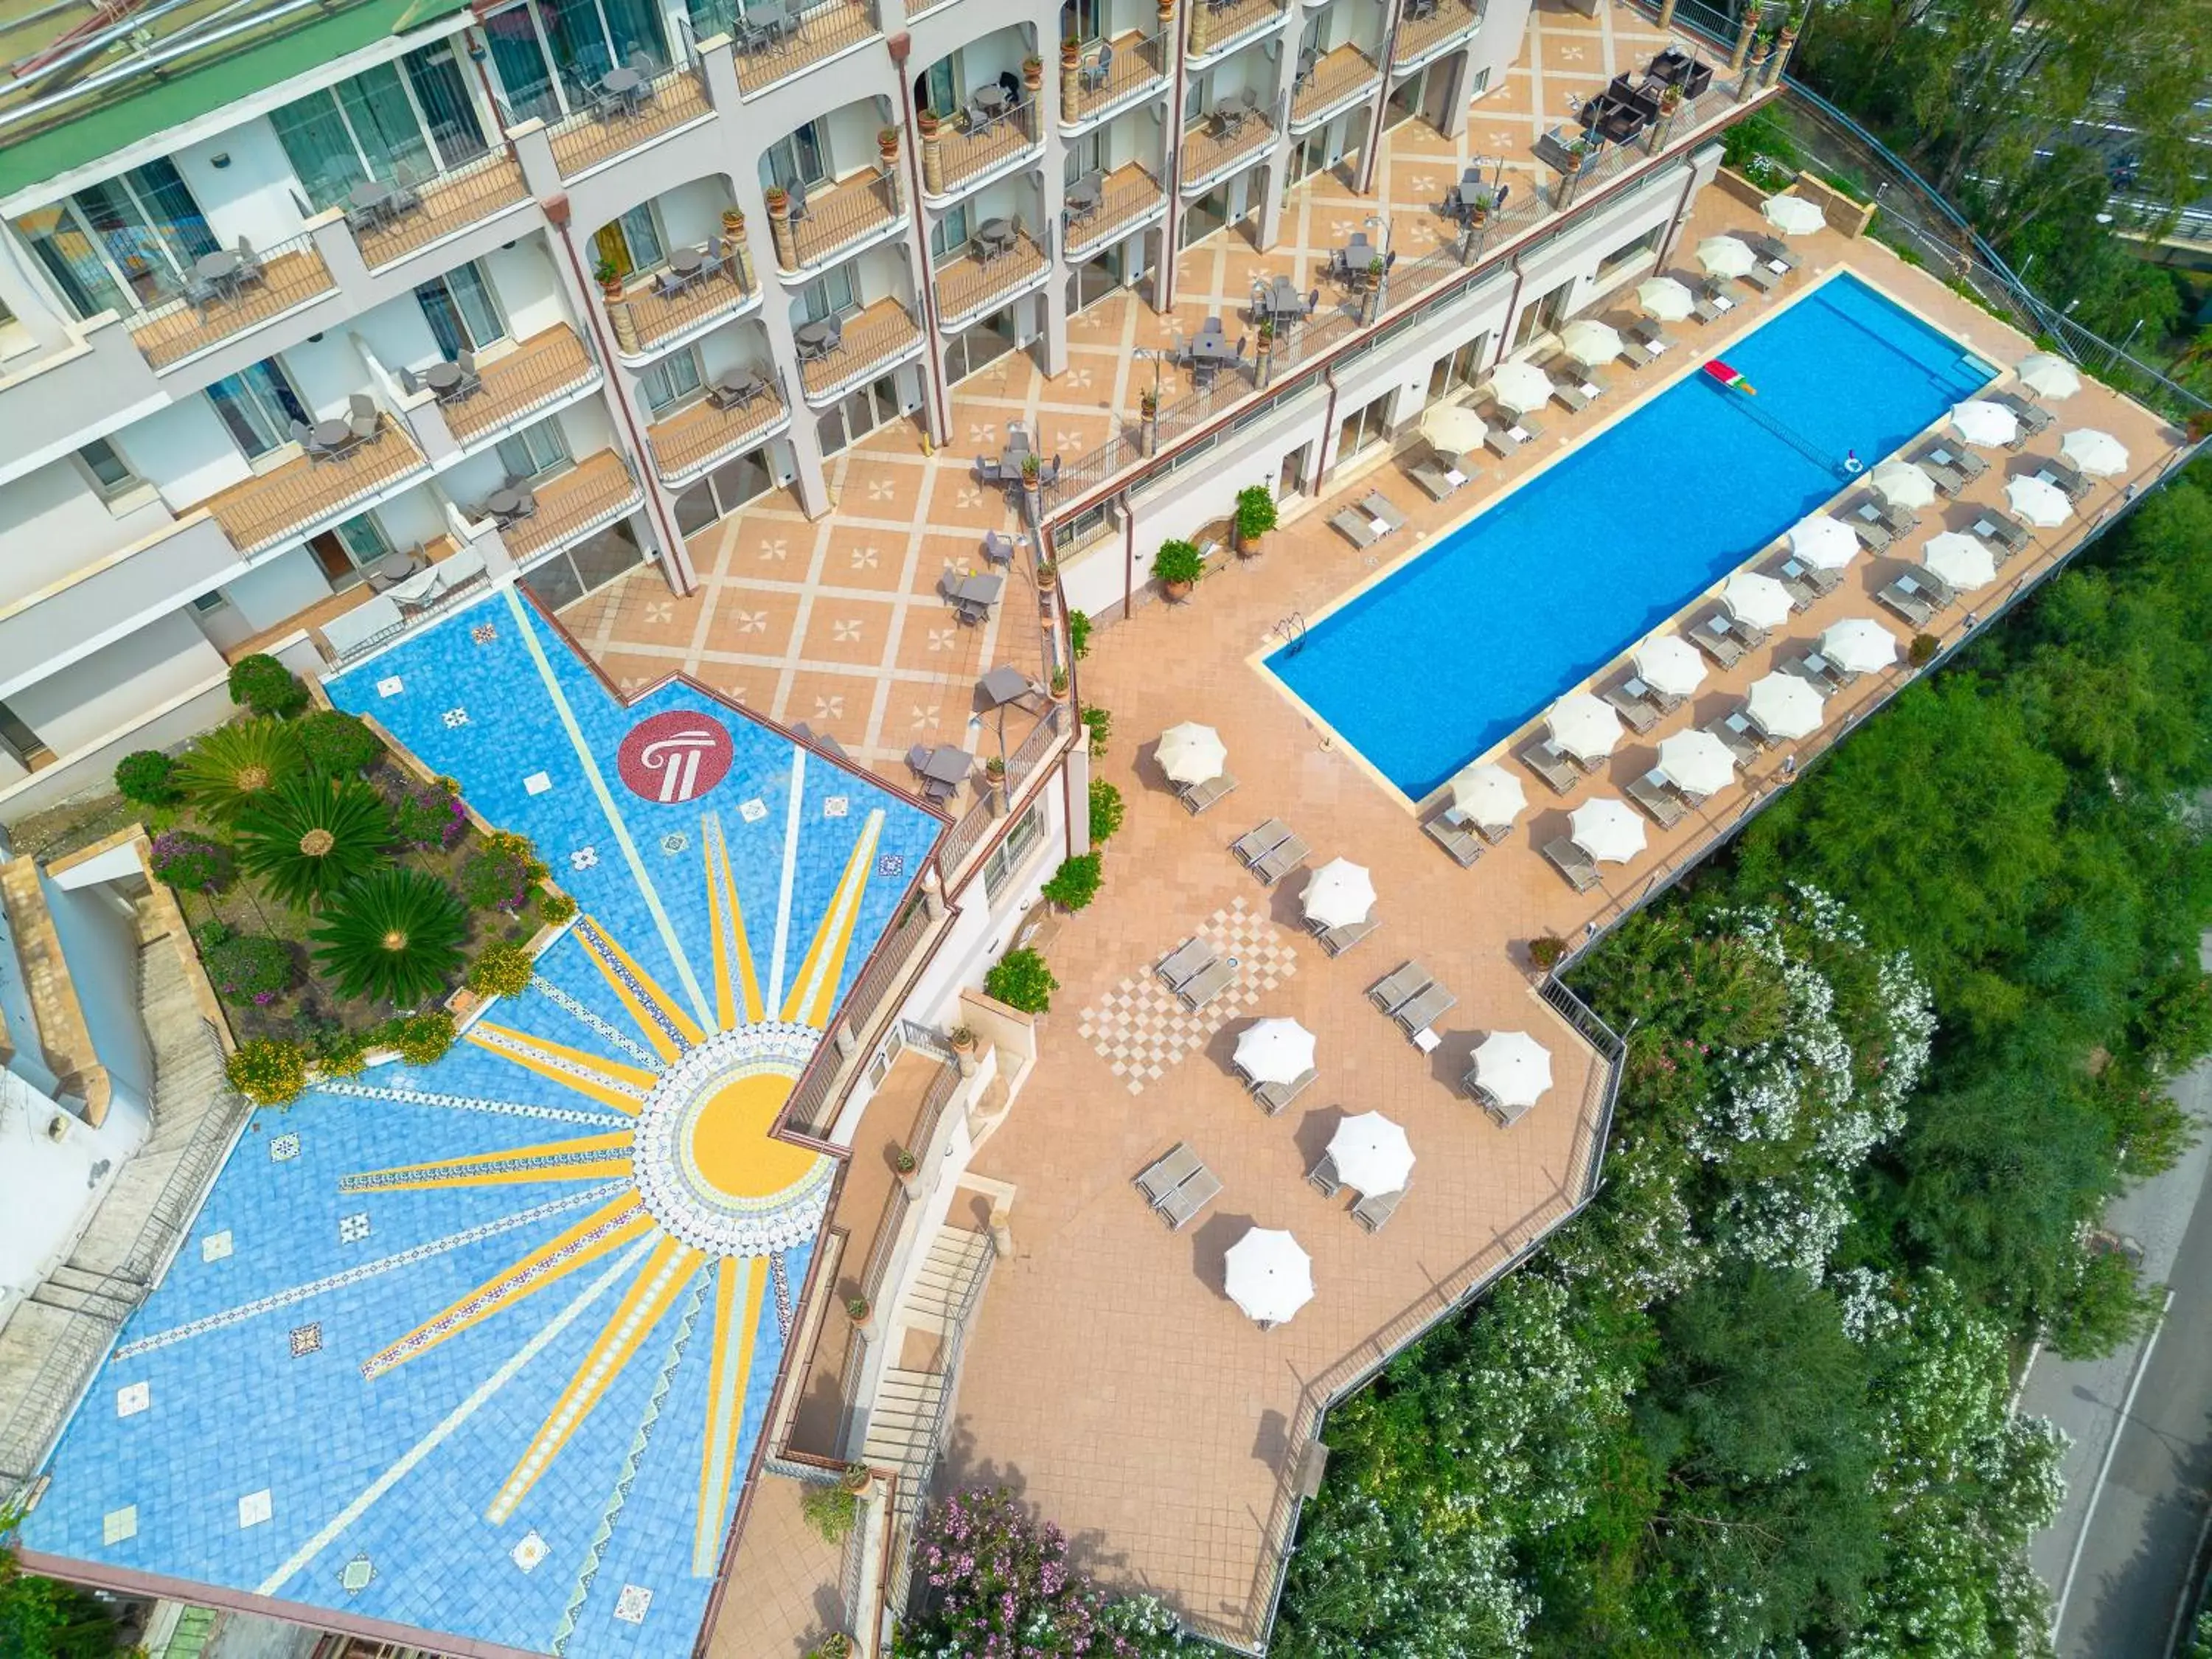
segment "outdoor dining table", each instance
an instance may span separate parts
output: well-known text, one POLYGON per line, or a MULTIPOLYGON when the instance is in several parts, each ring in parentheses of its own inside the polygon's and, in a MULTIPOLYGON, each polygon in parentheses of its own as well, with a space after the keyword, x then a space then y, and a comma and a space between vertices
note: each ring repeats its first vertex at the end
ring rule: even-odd
POLYGON ((463 380, 462 371, 457 363, 442 360, 426 368, 421 375, 422 381, 434 394, 441 397, 459 388, 463 380))
POLYGON ((601 78, 600 86, 606 93, 623 100, 627 105, 633 105, 646 87, 646 77, 635 69, 623 65, 612 68, 601 78))
POLYGON ((835 337, 832 324, 827 319, 802 325, 794 331, 794 343, 804 352, 811 356, 820 356, 825 352, 835 337))
POLYGON ((352 429, 347 419, 335 417, 319 421, 311 428, 310 437, 314 447, 324 450, 333 450, 342 447, 352 437, 352 429))
POLYGON ((998 602, 1003 589, 1004 578, 997 574, 977 573, 963 576, 951 585, 947 596, 957 605, 989 605, 998 602))
POLYGON ((995 709, 1018 701, 1030 692, 1030 682, 1018 668, 1011 665, 1004 665, 992 669, 980 678, 979 686, 988 709, 995 709))
POLYGON ((933 750, 920 771, 923 777, 942 783, 957 785, 965 781, 972 773, 975 759, 972 754, 951 745, 940 745, 933 750))
POLYGON ((375 579, 388 583, 403 580, 415 572, 414 555, 405 551, 395 551, 377 561, 371 568, 371 574, 375 579))
POLYGON ((986 129, 1007 113, 1012 103, 1012 97, 1004 87, 994 82, 977 88, 970 94, 969 101, 976 128, 986 129))
POLYGON ((1096 212, 1100 204, 1102 192, 1100 181, 1096 175, 1087 175, 1067 186, 1066 193, 1066 204, 1072 216, 1078 218, 1088 217, 1096 212))
POLYGON ((763 384, 758 376, 749 371, 726 371, 713 382, 710 391, 715 401, 725 407, 732 403, 742 406, 750 404, 761 392, 763 384))
POLYGON ((522 491, 511 488, 502 488, 490 491, 485 498, 484 507, 495 518, 504 520, 512 517, 520 510, 524 500, 522 491))
POLYGON ((1262 301, 1263 308, 1278 320, 1295 319, 1305 313, 1304 298, 1287 276, 1278 275, 1273 279, 1262 301))
POLYGON ((1015 243, 1017 233, 1011 219, 995 216, 978 223, 975 234, 986 251, 987 257, 997 257, 1009 252, 1015 243))
POLYGON ((1357 234, 1340 252, 1341 269, 1347 274, 1356 274, 1364 271, 1378 256, 1364 234, 1357 234))
POLYGON ((671 270, 679 276, 690 276, 697 273, 703 266, 705 255, 702 250, 693 247, 678 247, 668 254, 668 265, 671 270))
POLYGON ((392 210, 396 193, 390 185, 370 179, 356 185, 348 191, 347 205, 356 213, 373 217, 383 217, 392 210))
POLYGON ((242 261, 235 252, 218 250, 203 256, 196 261, 193 269, 197 276, 216 289, 227 291, 236 283, 243 270, 242 261))

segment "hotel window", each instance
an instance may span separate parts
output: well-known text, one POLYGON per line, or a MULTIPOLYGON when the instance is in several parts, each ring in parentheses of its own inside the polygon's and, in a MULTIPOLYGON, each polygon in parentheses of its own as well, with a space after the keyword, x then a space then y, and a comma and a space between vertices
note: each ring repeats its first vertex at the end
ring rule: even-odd
POLYGON ((1663 229, 1662 225, 1655 224, 1640 235, 1603 256, 1596 268, 1595 281, 1601 284, 1606 283, 1613 275, 1629 264, 1640 261, 1656 249, 1663 229))
POLYGON ((1063 41, 1073 39, 1087 46, 1102 39, 1108 7, 1106 0, 1065 0, 1062 6, 1060 38, 1063 41))
POLYGON ((281 365, 273 358, 254 364, 237 375, 222 378, 207 387, 205 394, 246 459, 257 461, 293 441, 292 428, 310 426, 311 418, 281 365))
POLYGON ((789 190, 796 186, 812 187, 831 178, 827 134, 820 122, 810 120, 764 151, 762 163, 764 184, 789 190))
POLYGON ((76 458, 93 483, 94 488, 105 501, 112 502, 143 488, 144 482, 108 441, 103 439, 92 441, 76 450, 76 458))
POLYGON ((657 417, 690 400, 703 384, 696 348, 687 346, 655 362, 640 375, 640 388, 652 415, 657 417))
POLYGON ((449 44, 410 53, 397 64, 383 64, 272 112, 270 119, 303 191, 318 210, 342 205, 349 190, 366 180, 416 182, 486 153, 483 132, 449 44))
POLYGON ((988 857, 982 871, 988 901, 995 902, 1003 888, 1044 835, 1044 803, 1040 800, 1033 804, 988 857))
POLYGON ((1570 278, 1525 308, 1522 312, 1515 332, 1514 349, 1517 349, 1528 344, 1539 335, 1554 331, 1564 319, 1569 297, 1574 287, 1574 280, 1570 278))
POLYGON ((1473 387, 1482 377, 1488 346, 1487 331, 1468 341, 1447 356, 1437 360, 1433 366, 1426 400, 1432 404, 1460 387, 1473 387))
POLYGON ((508 330, 479 264, 472 260, 416 288, 415 296, 442 357, 454 361, 463 348, 479 352, 508 336, 508 330))
POLYGON ((565 468, 571 463, 571 454, 564 432, 557 417, 545 419, 496 444, 496 453, 510 476, 534 480, 565 468))
POLYGON ((836 267, 801 289, 793 307, 793 324, 799 325, 821 319, 830 315, 850 316, 860 309, 849 264, 836 267))
POLYGON ((1386 392, 1342 421, 1334 465, 1340 466, 1386 435, 1393 393, 1386 392))
POLYGON ((941 268, 967 254, 970 240, 970 221, 968 209, 963 204, 949 210, 932 226, 930 239, 933 268, 941 268))
POLYGON ((492 65, 514 123, 533 118, 554 121, 587 103, 592 88, 611 69, 641 54, 656 66, 671 61, 657 7, 649 0, 526 0, 526 3, 493 14, 483 23, 492 65))
POLYGON ((665 257, 665 240, 648 204, 641 204, 603 227, 594 234, 593 247, 598 258, 613 266, 616 276, 625 277, 638 270, 648 270, 659 267, 665 257))
POLYGON ((161 158, 16 219, 14 224, 56 288, 82 320, 109 309, 127 313, 159 306, 183 291, 185 275, 196 259, 219 250, 220 243, 172 162, 161 158))

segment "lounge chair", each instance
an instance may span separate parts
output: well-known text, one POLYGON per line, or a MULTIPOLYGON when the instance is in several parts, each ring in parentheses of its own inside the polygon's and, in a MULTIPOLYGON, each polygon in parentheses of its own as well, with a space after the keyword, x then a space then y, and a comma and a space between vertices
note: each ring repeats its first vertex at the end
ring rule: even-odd
POLYGON ((1893 538, 1888 532, 1879 524, 1869 520, 1852 516, 1844 520, 1862 545, 1869 551, 1879 554, 1887 552, 1892 546, 1893 538))
POLYGON ((1238 787, 1238 781, 1231 775, 1224 772, 1201 783, 1186 786, 1178 791, 1178 798, 1193 815, 1201 814, 1238 787))
POLYGON ((1585 892, 1598 883, 1598 876, 1595 865, 1579 846, 1569 837, 1561 836, 1547 843, 1543 850, 1544 857, 1555 866, 1577 892, 1585 892))
POLYGON ((2079 501, 2089 493, 2093 487, 2092 481, 2068 463, 2053 459, 2043 461, 2035 476, 2058 489, 2072 501, 2079 501))
POLYGON ((1368 990, 1370 999, 1380 1011, 1387 1014, 1393 1014, 1434 981, 1432 975, 1417 961, 1407 960, 1368 990))
POLYGON ((1502 458, 1510 457, 1521 447, 1544 436, 1541 427, 1527 413, 1506 410, 1503 405, 1494 405, 1492 420, 1485 438, 1485 447, 1502 458))
POLYGON ((1710 722, 1701 729, 1719 740, 1731 750, 1740 769, 1747 769, 1765 746, 1766 738, 1750 720, 1745 712, 1740 709, 1710 722))
POLYGON ((1385 534, 1402 529, 1407 521, 1405 515, 1378 491, 1370 490, 1358 504, 1359 509, 1370 515, 1371 519, 1386 526, 1385 534))
POLYGON ((1325 1151, 1321 1158, 1307 1173, 1306 1181, 1326 1198, 1334 1198, 1341 1189, 1343 1184, 1332 1156, 1325 1151))
POLYGON ((1548 737, 1538 737, 1516 753, 1518 759, 1559 795, 1568 795, 1578 782, 1581 774, 1571 760, 1548 737))
POLYGON ((1786 273, 1778 272, 1764 263, 1755 264, 1741 274, 1741 280, 1753 286, 1763 294, 1771 294, 1779 286, 1786 273))
POLYGON ((1176 989, 1176 994, 1188 1010, 1195 1012, 1206 1006, 1234 981, 1237 972, 1237 966, 1228 959, 1217 957, 1176 989))
POLYGON ((1205 1167, 1200 1158, 1184 1143, 1179 1143, 1138 1174, 1135 1183, 1150 1205, 1157 1208, 1189 1178, 1205 1167))
POLYGON ((1314 933, 1328 955, 1337 956, 1373 933, 1379 926, 1379 919, 1371 915, 1362 921, 1334 927, 1314 927, 1314 933))
POLYGON ((1794 562, 1786 560, 1766 573, 1781 584, 1789 597, 1793 612, 1801 612, 1810 608, 1819 596, 1810 584, 1803 579, 1801 568, 1795 574, 1791 570, 1794 562))
POLYGON ((1302 864, 1310 853, 1310 847, 1295 834, 1252 863, 1249 867, 1264 886, 1271 886, 1292 869, 1302 864))
POLYGON ((1935 460, 1931 455, 1916 463, 1933 481, 1938 491, 1947 498, 1955 498, 1966 488, 1967 481, 1960 471, 1935 460))
POLYGON ((1483 840, 1474 830, 1439 816, 1430 819, 1424 825, 1425 832, 1455 860, 1462 867, 1471 866, 1480 856, 1483 850, 1483 840))
POLYGON ((1179 989, 1200 971, 1216 959, 1218 954, 1212 945, 1202 937, 1194 936, 1187 939, 1156 965, 1155 973, 1170 990, 1179 989))
POLYGON ((1899 575, 1896 580, 1908 592, 1923 599, 1940 612, 1959 603, 1959 593, 1940 577, 1923 568, 1899 575))
POLYGON ((1476 475, 1475 471, 1461 457, 1432 451, 1431 456, 1409 468, 1409 475, 1433 500, 1442 501, 1449 497, 1476 475))
POLYGON ((1778 580, 1784 581, 1786 586, 1794 583, 1802 585, 1816 596, 1825 596, 1837 591, 1843 580, 1842 571, 1816 568, 1802 565, 1793 555, 1784 558, 1775 572, 1778 580))
POLYGON ((1292 831, 1281 819, 1271 817, 1233 842, 1231 849, 1240 862, 1249 866, 1291 838, 1292 831))
POLYGON ((1640 318, 1627 325, 1623 338, 1641 347, 1647 355, 1644 361, 1648 362, 1665 354, 1675 343, 1655 318, 1640 318))
POLYGON ((1855 523, 1872 525, 1885 530, 1893 537, 1905 535, 1917 528, 1919 524, 1917 514, 1912 509, 1893 503, 1869 491, 1850 509, 1850 520, 1855 523))
POLYGON ((1364 550, 1374 546, 1388 532, 1387 526, 1380 532, 1374 527, 1374 521, 1354 507, 1346 507, 1332 516, 1328 522, 1357 547, 1364 550))
POLYGON ((1812 684, 1826 695, 1838 691, 1858 678, 1856 674, 1844 670, 1817 651, 1808 651, 1803 654, 1781 665, 1782 672, 1791 673, 1812 684))
POLYGON ((1995 547, 1998 564, 2012 555, 2023 550, 2030 544, 2031 534, 2027 527, 2002 512, 1984 508, 1970 528, 1971 532, 1995 547))
POLYGON ((1802 264, 1787 245, 1778 239, 1766 234, 1738 232, 1737 237, 1749 246, 1759 258, 1771 265, 1780 265, 1787 271, 1796 271, 1802 264))
POLYGON ((1316 1068, 1308 1067, 1300 1076, 1287 1084, 1272 1083, 1255 1085, 1250 1091, 1269 1117, 1277 1115, 1318 1078, 1316 1068))
POLYGON ((1746 647, 1731 630, 1729 619, 1723 613, 1715 612, 1691 624, 1684 630, 1686 636, 1718 665, 1723 669, 1732 668, 1741 660, 1746 647))
POLYGON ((1716 280, 1709 280, 1698 289, 1693 301, 1692 313, 1701 324, 1710 324, 1736 306, 1736 300, 1724 292, 1720 283, 1716 280))
POLYGON ((1686 816, 1687 807, 1663 772, 1655 769, 1625 785, 1626 795, 1650 815, 1662 830, 1671 829, 1686 816))
POLYGON ((1929 450, 1923 464, 1934 464, 1951 468, 1970 483, 1985 475, 1988 470, 1988 462, 1984 457, 1961 446, 1938 443, 1929 450))
POLYGON ((1352 1218, 1370 1234, 1378 1231, 1395 1212, 1403 1195, 1403 1188, 1395 1192, 1363 1196, 1352 1210, 1352 1218))
POLYGON ((1618 713, 1632 731, 1638 735, 1649 732, 1657 725, 1664 711, 1652 699, 1640 679, 1632 676, 1628 681, 1598 693, 1601 698, 1618 713))
POLYGON ((1222 1182, 1211 1170, 1202 1167, 1167 1197, 1157 1208, 1173 1231, 1180 1231, 1223 1190, 1222 1182))
POLYGON ((2006 392, 1990 394, 1989 399, 2008 410, 2015 416, 2024 432, 2030 436, 2039 434, 2052 425, 2053 418, 2048 410, 2014 392, 2006 392))
POLYGON ((1588 409, 1595 394, 1585 390, 1585 382, 1565 381, 1553 379, 1552 390, 1553 398, 1571 411, 1578 413, 1588 409))
POLYGON ((1934 606, 1902 585, 1910 578, 1899 577, 1878 591, 1875 596, 1876 602, 1916 628, 1924 629, 1929 625, 1935 615, 1934 606))
POLYGON ((1409 1036, 1429 1030, 1439 1018, 1456 1005, 1456 996, 1440 984, 1433 982, 1392 1012, 1392 1018, 1409 1036))
POLYGON ((1470 1097, 1495 1122, 1503 1127, 1510 1127, 1530 1109, 1527 1104, 1508 1106, 1480 1082, 1476 1073, 1471 1069, 1463 1079, 1463 1085, 1470 1097))

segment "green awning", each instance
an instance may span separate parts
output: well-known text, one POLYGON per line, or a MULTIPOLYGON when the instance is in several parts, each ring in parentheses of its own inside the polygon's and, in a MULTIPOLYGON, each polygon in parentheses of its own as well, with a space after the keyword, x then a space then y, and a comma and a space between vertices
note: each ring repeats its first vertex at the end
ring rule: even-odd
POLYGON ((81 112, 50 130, 10 145, 0 130, 0 198, 101 158, 386 39, 466 9, 468 0, 362 0, 331 15, 316 18, 265 41, 219 52, 212 60, 159 80, 151 75, 92 96, 81 112))

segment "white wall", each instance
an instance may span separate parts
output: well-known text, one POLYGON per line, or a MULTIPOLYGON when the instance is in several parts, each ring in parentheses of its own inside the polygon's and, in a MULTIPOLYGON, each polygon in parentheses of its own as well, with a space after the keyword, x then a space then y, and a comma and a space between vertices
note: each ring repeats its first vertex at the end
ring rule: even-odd
POLYGON ((133 424, 122 437, 135 467, 159 489, 172 509, 179 511, 251 475, 252 470, 205 398, 194 396, 133 424))
POLYGON ((210 636, 228 645, 275 625, 325 596, 332 591, 311 553, 303 545, 296 545, 258 565, 222 589, 230 611, 210 613, 201 623, 210 636))
POLYGON ((1483 23, 1469 46, 1467 86, 1471 88, 1486 68, 1489 80, 1483 96, 1498 90, 1504 82, 1508 70, 1521 56, 1528 33, 1527 23, 1532 0, 1486 0, 1483 23))
POLYGON ((822 119, 821 125, 828 149, 827 162, 831 177, 842 179, 861 171, 874 173, 878 167, 877 133, 891 123, 881 101, 874 97, 846 103, 822 119))
POLYGON ((766 376, 773 374, 773 356, 760 323, 750 319, 718 329, 697 343, 704 378, 710 386, 717 377, 740 365, 766 376))
MULTIPOLYGON (((0 607, 42 591, 86 566, 162 530, 173 519, 157 498, 149 498, 120 515, 114 514, 93 489, 86 474, 72 459, 56 461, 0 489, 0 607)), ((0 665, 0 678, 7 678, 18 665, 0 665)))
POLYGON ((481 260, 507 319, 513 338, 524 341, 548 328, 565 323, 575 326, 544 236, 535 234, 510 247, 497 249, 481 260))
POLYGON ((147 1128, 144 1115, 134 1108, 111 1113, 98 1130, 70 1115, 60 1140, 49 1137, 47 1127, 60 1109, 22 1076, 0 1070, 0 1321, 64 1261, 125 1162, 143 1140, 147 1128))
POLYGON ((108 1071, 114 1091, 110 1109, 125 1105, 126 1096, 143 1110, 153 1094, 154 1066, 151 1048, 139 1009, 137 934, 131 906, 106 883, 70 891, 41 874, 41 885, 75 993, 99 1060, 108 1071))
POLYGON ((131 723, 148 710, 226 671, 223 660, 185 611, 169 614, 10 696, 10 707, 50 749, 61 755, 93 744, 116 728, 131 723))
POLYGON ((301 235, 304 223, 293 192, 298 188, 288 159, 268 119, 258 117, 218 136, 201 140, 173 152, 171 158, 222 243, 232 247, 242 234, 258 248, 301 235), (216 157, 228 157, 228 166, 216 167, 216 157))

